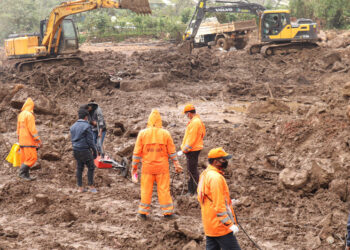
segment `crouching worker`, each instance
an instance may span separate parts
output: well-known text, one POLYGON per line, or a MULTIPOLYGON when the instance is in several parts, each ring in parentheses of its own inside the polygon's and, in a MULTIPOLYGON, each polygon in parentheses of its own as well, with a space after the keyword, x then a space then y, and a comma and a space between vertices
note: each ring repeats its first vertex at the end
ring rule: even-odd
POLYGON ((150 211, 153 187, 155 181, 157 184, 158 199, 165 219, 174 219, 174 208, 172 198, 170 192, 169 157, 173 162, 177 173, 182 172, 182 168, 177 159, 175 146, 169 132, 162 128, 162 122, 160 114, 158 110, 154 109, 151 113, 148 120, 147 128, 139 132, 133 153, 133 160, 132 164, 133 168, 132 177, 134 182, 137 182, 137 166, 142 160, 141 181, 141 201, 138 212, 141 219, 146 219, 150 211))
POLYGON ((241 250, 234 234, 239 231, 235 214, 232 205, 227 184, 223 174, 228 165, 228 159, 233 158, 221 148, 216 148, 209 151, 208 157, 209 165, 203 173, 201 174, 198 186, 198 201, 200 202, 203 226, 206 237, 206 250, 216 250, 220 249, 227 250, 241 250))
POLYGON ((21 165, 19 173, 19 177, 30 181, 36 179, 30 176, 29 169, 34 165, 37 160, 37 148, 42 147, 42 143, 37 132, 35 124, 35 118, 33 113, 34 111, 34 103, 32 99, 28 98, 24 104, 18 117, 17 126, 17 133, 20 147, 21 165))
POLYGON ((83 188, 82 181, 82 176, 84 168, 84 165, 86 165, 88 169, 88 184, 90 188, 90 192, 97 193, 97 191, 94 187, 94 168, 95 170, 94 160, 97 156, 97 151, 93 139, 93 133, 91 127, 88 122, 88 111, 84 109, 79 109, 78 114, 79 120, 74 123, 70 129, 71 139, 72 144, 73 148, 73 155, 77 162, 77 170, 76 172, 77 184, 79 188, 79 192, 85 192, 88 190, 83 188))

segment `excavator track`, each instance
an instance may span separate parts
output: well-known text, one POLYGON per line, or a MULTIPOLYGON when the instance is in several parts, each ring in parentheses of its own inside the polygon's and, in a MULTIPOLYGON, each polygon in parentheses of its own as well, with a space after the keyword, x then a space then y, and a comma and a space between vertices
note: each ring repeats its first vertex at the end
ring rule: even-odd
POLYGON ((39 65, 50 65, 57 64, 71 66, 83 66, 84 62, 82 58, 74 56, 75 57, 67 57, 49 58, 32 60, 17 62, 15 65, 15 67, 19 72, 30 71, 32 70, 39 65))
POLYGON ((317 43, 309 42, 290 42, 288 43, 284 43, 280 44, 270 43, 255 44, 250 47, 249 50, 249 54, 255 54, 259 53, 266 57, 267 57, 278 54, 284 55, 294 53, 301 50, 306 49, 310 49, 318 47, 317 43))

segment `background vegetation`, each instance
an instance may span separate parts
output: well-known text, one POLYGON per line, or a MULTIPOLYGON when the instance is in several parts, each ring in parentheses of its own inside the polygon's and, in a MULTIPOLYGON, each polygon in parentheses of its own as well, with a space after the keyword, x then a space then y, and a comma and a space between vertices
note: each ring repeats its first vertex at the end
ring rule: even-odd
MULTIPOLYGON (((182 35, 194 11, 197 0, 167 0, 167 4, 163 4, 161 0, 151 0, 153 14, 148 16, 137 15, 127 10, 101 9, 70 16, 76 21, 80 36, 80 41, 91 40, 115 40, 119 41, 129 37, 148 35, 158 38, 171 39, 181 38, 182 35)), ((0 41, 9 36, 9 34, 38 32, 40 20, 47 18, 51 10, 62 2, 62 0, 0 0, 0 41)), ((326 28, 350 29, 350 0, 290 0, 289 5, 285 6, 289 2, 283 1, 262 0, 260 1, 254 1, 265 5, 268 9, 281 8, 290 8, 293 16, 315 19, 322 19, 326 24, 326 28)), ((227 22, 254 18, 250 15, 226 14, 220 13, 215 15, 220 22, 227 22)))

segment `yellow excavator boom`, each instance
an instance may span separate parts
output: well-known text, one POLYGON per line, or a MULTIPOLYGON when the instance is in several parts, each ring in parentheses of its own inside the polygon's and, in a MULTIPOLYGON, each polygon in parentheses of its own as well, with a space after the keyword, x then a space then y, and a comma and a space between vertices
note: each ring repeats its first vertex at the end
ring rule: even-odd
POLYGON ((52 43, 54 37, 62 22, 64 18, 70 15, 84 12, 100 8, 108 8, 125 9, 129 9, 136 13, 141 14, 150 14, 151 11, 148 0, 122 0, 118 1, 110 0, 78 0, 74 1, 70 1, 62 3, 51 11, 47 24, 47 28, 44 36, 42 42, 42 46, 46 46, 48 52, 51 51, 52 43))

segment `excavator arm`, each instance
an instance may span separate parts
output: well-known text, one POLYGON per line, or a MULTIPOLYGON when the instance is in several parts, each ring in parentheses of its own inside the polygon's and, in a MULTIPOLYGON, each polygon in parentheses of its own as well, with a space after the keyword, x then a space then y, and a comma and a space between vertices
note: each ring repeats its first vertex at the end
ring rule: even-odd
POLYGON ((151 12, 148 0, 117 0, 119 1, 111 0, 76 0, 62 3, 51 11, 46 27, 46 31, 42 40, 42 46, 46 47, 48 52, 50 52, 53 45, 52 44, 55 35, 57 31, 59 31, 58 35, 60 36, 60 26, 65 17, 70 15, 84 12, 100 8, 129 9, 136 13, 141 14, 150 14, 151 12))
POLYGON ((217 0, 216 2, 229 4, 231 5, 218 6, 206 7, 207 0, 200 0, 186 30, 185 36, 185 40, 193 40, 197 34, 198 31, 201 24, 204 19, 206 12, 213 13, 241 13, 257 15, 257 16, 265 10, 265 7, 259 4, 240 1, 233 2, 229 1, 221 1, 217 0))

